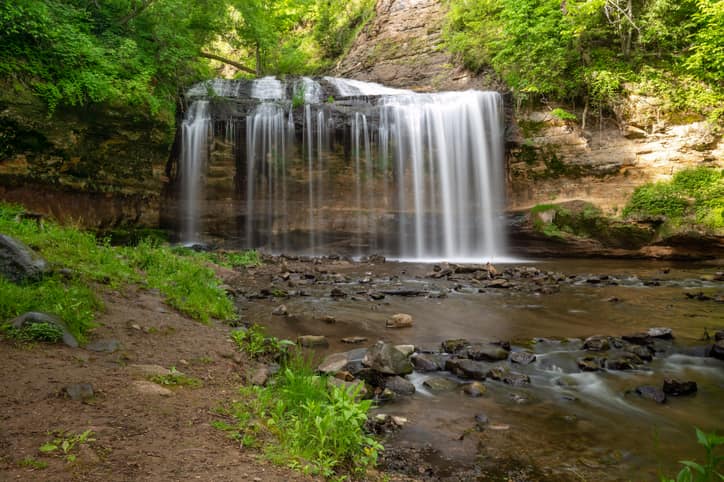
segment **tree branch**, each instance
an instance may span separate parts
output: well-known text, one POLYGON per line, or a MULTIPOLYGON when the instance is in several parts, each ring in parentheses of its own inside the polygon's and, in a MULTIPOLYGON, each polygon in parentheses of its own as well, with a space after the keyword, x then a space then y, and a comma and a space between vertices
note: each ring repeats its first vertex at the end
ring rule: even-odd
POLYGON ((117 23, 118 25, 123 26, 131 20, 136 17, 152 4, 154 0, 145 0, 117 23))
POLYGON ((226 64, 230 65, 244 72, 256 75, 257 73, 256 71, 244 65, 232 60, 213 54, 201 51, 199 54, 200 57, 206 58, 219 61, 226 64))

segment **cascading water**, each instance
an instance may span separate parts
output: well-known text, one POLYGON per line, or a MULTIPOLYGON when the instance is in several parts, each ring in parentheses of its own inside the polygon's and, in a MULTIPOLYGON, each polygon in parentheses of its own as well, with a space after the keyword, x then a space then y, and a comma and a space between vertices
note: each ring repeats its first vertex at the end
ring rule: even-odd
POLYGON ((208 140, 210 123, 209 102, 204 100, 198 100, 193 102, 188 110, 181 129, 182 145, 180 164, 180 176, 182 185, 181 192, 181 200, 183 207, 182 230, 181 241, 188 244, 199 241, 198 235, 199 223, 199 207, 201 195, 201 188, 208 152, 208 140))
MULTIPOLYGON (((341 251, 359 255, 378 252, 398 258, 491 260, 505 256, 505 237, 500 219, 503 191, 503 150, 502 99, 498 93, 473 91, 423 94, 358 81, 328 77, 318 82, 306 77, 286 83, 269 76, 255 81, 215 81, 191 88, 189 98, 205 98, 210 90, 225 99, 214 102, 209 115, 209 101, 195 100, 184 122, 181 176, 184 181, 185 219, 198 219, 198 186, 190 183, 192 177, 198 185, 207 148, 202 131, 208 132, 209 122, 224 132, 225 142, 232 144, 236 159, 236 210, 239 220, 235 233, 226 233, 245 247, 261 247, 273 251, 319 254, 341 251)), ((184 237, 193 236, 197 228, 191 220, 184 226, 184 237)))

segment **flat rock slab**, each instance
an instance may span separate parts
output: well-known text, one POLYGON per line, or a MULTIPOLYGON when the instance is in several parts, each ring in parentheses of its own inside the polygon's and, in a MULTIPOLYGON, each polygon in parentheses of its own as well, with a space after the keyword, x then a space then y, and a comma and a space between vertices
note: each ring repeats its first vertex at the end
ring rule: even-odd
POLYGON ((359 336, 355 336, 351 337, 346 337, 341 339, 341 342, 348 344, 357 344, 362 343, 368 340, 368 338, 359 336))
POLYGON ((455 381, 448 378, 442 377, 431 377, 423 382, 423 386, 428 389, 435 392, 439 392, 452 391, 458 388, 459 383, 455 381))
POLYGON ((80 401, 84 401, 92 399, 95 395, 93 387, 90 383, 80 383, 76 384, 69 385, 63 388, 63 394, 69 398, 73 400, 80 401))
POLYGON ((168 369, 159 365, 147 364, 134 364, 127 367, 132 371, 135 376, 139 376, 145 378, 157 376, 168 376, 172 372, 168 369))
POLYGON ((139 393, 144 395, 163 396, 167 397, 173 395, 173 391, 169 389, 152 382, 144 380, 137 380, 132 382, 133 388, 139 393))

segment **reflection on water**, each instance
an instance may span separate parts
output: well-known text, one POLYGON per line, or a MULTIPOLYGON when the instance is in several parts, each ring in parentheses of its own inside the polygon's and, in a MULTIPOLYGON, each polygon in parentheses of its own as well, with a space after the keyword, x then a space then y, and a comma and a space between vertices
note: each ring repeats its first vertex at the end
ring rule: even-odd
POLYGON ((429 376, 446 376, 463 383, 448 373, 416 374, 410 377, 417 389, 417 395, 377 408, 385 413, 405 415, 411 423, 392 437, 390 443, 423 447, 429 444, 458 465, 479 463, 486 467, 508 459, 540 467, 550 480, 658 480, 658 469, 673 475, 679 460, 701 458, 702 450, 695 444, 694 427, 724 433, 724 361, 703 357, 703 335, 724 327, 724 303, 687 299, 685 292, 695 290, 715 295, 724 291, 724 283, 712 281, 717 265, 688 265, 649 262, 564 260, 536 264, 540 269, 563 273, 568 281, 560 284, 560 291, 545 295, 527 290, 486 289, 480 292, 469 281, 429 279, 430 266, 396 263, 340 266, 333 271, 347 276, 342 282, 305 287, 311 296, 284 300, 295 317, 280 319, 269 314, 274 301, 259 301, 243 305, 250 318, 269 326, 271 334, 287 337, 310 333, 327 335, 332 343, 326 353, 350 349, 338 341, 345 336, 367 336, 367 347, 377 340, 437 347, 442 340, 460 337, 470 339, 497 338, 511 340, 514 349, 529 349, 537 355, 537 361, 529 366, 513 365, 511 369, 530 376, 532 384, 518 389, 487 379, 487 393, 482 398, 470 398, 458 390, 434 394, 422 385, 429 376), (587 353, 582 350, 582 339, 592 335, 622 336, 657 326, 672 327, 676 342, 657 346, 662 352, 641 368, 628 371, 580 372, 575 360, 587 353), (661 386, 665 376, 697 381, 698 391, 694 396, 670 397, 664 405, 643 399, 633 391, 639 385, 661 386), (448 294, 445 298, 388 296, 377 302, 363 296, 370 288, 359 281, 366 276, 377 289, 413 287, 448 294), (412 329, 385 330, 385 319, 395 312, 410 313, 416 321, 412 329), (478 443, 470 443, 475 414, 486 413, 491 425, 473 437, 478 443), (332 299, 327 295, 332 285, 352 294, 345 299, 332 299), (323 315, 333 315, 338 323, 328 325, 317 320, 323 315), (568 275, 589 275, 572 280, 568 275))

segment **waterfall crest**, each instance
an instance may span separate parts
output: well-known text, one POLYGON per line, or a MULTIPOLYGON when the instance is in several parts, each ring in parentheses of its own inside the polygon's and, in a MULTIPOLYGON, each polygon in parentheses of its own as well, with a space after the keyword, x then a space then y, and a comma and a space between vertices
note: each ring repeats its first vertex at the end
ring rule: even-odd
POLYGON ((462 259, 486 260, 504 257, 507 249, 501 215, 503 204, 503 103, 499 93, 474 91, 421 94, 353 80, 327 77, 316 80, 307 77, 283 82, 270 76, 252 81, 214 81, 192 87, 186 96, 193 101, 182 126, 182 149, 181 160, 183 241, 195 241, 199 226, 203 171, 208 157, 210 132, 221 135, 235 157, 235 195, 232 203, 238 219, 234 233, 226 233, 242 247, 311 254, 342 252, 357 255, 376 253, 408 259, 462 259), (209 91, 222 100, 208 101, 209 91))

